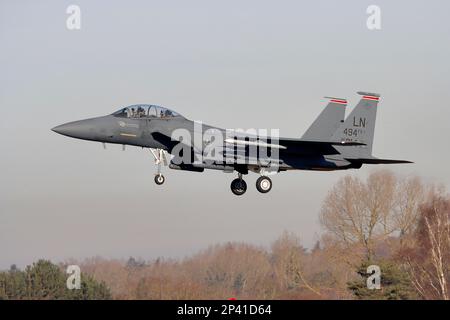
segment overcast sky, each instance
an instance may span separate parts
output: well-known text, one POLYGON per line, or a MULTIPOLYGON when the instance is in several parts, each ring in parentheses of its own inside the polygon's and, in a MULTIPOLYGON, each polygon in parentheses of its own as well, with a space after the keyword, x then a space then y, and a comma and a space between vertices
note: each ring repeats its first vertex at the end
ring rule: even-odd
POLYGON ((299 138, 325 105, 327 95, 348 98, 351 107, 358 102, 357 90, 381 93, 375 134, 374 155, 379 157, 412 160, 416 164, 389 166, 401 175, 418 174, 428 181, 450 185, 449 146, 450 93, 450 2, 443 1, 101 1, 10 1, 0 0, 0 151, 0 269, 15 263, 22 266, 43 257, 56 261, 97 255, 113 258, 135 256, 148 259, 160 256, 182 257, 219 242, 243 241, 266 246, 285 230, 297 233, 308 247, 316 240, 321 231, 318 219, 321 203, 330 187, 343 175, 352 174, 364 178, 376 167, 368 166, 356 171, 332 172, 297 171, 273 176, 273 190, 267 195, 259 194, 254 186, 257 174, 246 176, 250 188, 243 197, 235 197, 228 187, 235 175, 212 170, 202 174, 165 169, 166 183, 159 187, 153 182, 154 166, 148 150, 129 147, 123 153, 120 146, 111 145, 105 150, 97 143, 67 138, 50 131, 52 127, 67 122, 111 113, 123 106, 138 103, 152 103, 169 107, 191 119, 226 128, 279 128, 282 136, 299 138), (381 7, 381 30, 371 31, 366 28, 366 9, 372 3, 381 7), (68 30, 66 9, 72 3, 81 7, 81 30, 68 30))

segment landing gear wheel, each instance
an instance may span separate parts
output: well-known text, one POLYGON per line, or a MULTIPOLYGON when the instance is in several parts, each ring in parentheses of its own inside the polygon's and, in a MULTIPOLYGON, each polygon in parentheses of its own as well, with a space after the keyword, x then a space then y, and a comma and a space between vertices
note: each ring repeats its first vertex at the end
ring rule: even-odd
POLYGON ((247 190, 247 186, 246 182, 242 179, 236 178, 238 179, 234 179, 231 183, 231 190, 233 193, 234 194, 240 196, 238 195, 243 195, 246 191, 247 190))
POLYGON ((154 180, 157 185, 161 185, 165 182, 165 178, 162 174, 158 174, 157 176, 156 174, 154 180))
POLYGON ((270 191, 272 187, 272 183, 271 179, 265 176, 262 176, 258 178, 256 182, 256 186, 257 190, 261 193, 266 193, 270 191))

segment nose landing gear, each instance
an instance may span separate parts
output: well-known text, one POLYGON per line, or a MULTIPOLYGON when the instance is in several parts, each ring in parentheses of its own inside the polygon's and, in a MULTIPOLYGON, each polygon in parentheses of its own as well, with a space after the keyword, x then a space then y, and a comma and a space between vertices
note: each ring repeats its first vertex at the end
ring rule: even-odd
POLYGON ((161 185, 165 182, 165 178, 161 173, 161 162, 164 162, 164 165, 167 165, 167 160, 165 156, 164 151, 163 149, 150 149, 151 152, 154 157, 155 161, 155 165, 157 166, 157 172, 155 176, 154 180, 157 185, 161 185))
POLYGON ((157 185, 162 185, 165 181, 165 177, 160 173, 156 175, 155 176, 154 180, 157 185))

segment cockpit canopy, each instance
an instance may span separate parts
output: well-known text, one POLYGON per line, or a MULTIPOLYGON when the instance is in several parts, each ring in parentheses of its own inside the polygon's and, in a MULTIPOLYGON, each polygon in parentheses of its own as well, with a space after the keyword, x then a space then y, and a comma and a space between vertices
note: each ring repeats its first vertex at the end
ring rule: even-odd
POLYGON ((180 117, 181 115, 171 110, 161 106, 153 105, 137 104, 139 105, 132 105, 121 109, 112 114, 117 117, 128 118, 155 118, 166 119, 176 117, 180 117))

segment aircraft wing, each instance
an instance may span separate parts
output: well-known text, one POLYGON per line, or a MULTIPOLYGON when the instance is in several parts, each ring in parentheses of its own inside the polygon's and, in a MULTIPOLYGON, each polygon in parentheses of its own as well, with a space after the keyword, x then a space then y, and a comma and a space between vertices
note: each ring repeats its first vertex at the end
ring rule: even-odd
POLYGON ((328 141, 308 141, 297 139, 291 139, 281 138, 278 143, 285 148, 287 153, 302 155, 331 155, 341 153, 333 146, 362 146, 366 144, 355 142, 350 142, 328 141))
MULTIPOLYGON (((361 146, 365 145, 364 143, 339 141, 309 141, 298 139, 281 138, 275 142, 272 142, 264 138, 264 141, 259 140, 253 141, 248 141, 238 138, 236 139, 226 139, 224 148, 228 148, 232 145, 235 145, 236 147, 255 146, 267 148, 274 148, 282 150, 287 153, 299 155, 327 155, 340 154, 333 146, 361 146)), ((152 135, 154 139, 169 147, 169 149, 178 143, 178 141, 173 141, 171 138, 160 132, 153 132, 152 135)))

